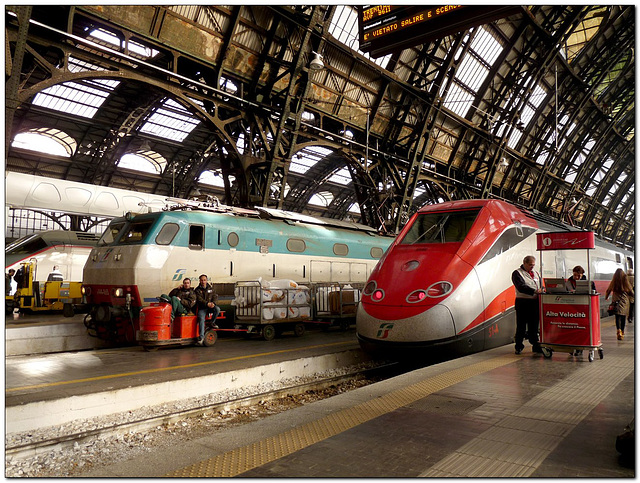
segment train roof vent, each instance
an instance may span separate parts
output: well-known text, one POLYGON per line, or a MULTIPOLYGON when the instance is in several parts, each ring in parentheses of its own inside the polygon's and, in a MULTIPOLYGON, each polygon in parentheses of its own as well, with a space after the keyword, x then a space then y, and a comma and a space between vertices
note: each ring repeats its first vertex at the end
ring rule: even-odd
POLYGON ((80 232, 76 232, 77 239, 81 241, 93 241, 97 242, 100 238, 98 234, 92 233, 80 232))
POLYGON ((585 230, 572 226, 561 221, 547 214, 541 212, 537 210, 524 209, 525 214, 537 221, 540 221, 567 231, 585 231, 585 230))

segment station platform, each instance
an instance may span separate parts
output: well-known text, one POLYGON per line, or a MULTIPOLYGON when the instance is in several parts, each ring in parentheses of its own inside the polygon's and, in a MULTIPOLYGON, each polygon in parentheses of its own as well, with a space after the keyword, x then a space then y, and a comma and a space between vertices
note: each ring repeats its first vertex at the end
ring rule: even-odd
POLYGON ((218 431, 204 438, 120 462, 84 475, 88 477, 372 477, 561 477, 635 478, 634 462, 624 461, 615 449, 616 437, 633 418, 635 405, 634 382, 634 325, 628 325, 624 341, 616 340, 613 318, 602 320, 603 358, 589 363, 586 352, 580 357, 556 351, 550 359, 533 353, 529 346, 521 355, 514 355, 513 344, 423 368, 249 424, 218 431))
MULTIPOLYGON (((5 358, 5 433, 16 433, 139 409, 143 407, 162 405, 191 398, 206 397, 218 391, 230 391, 246 387, 303 377, 365 362, 370 359, 361 351, 353 327, 348 332, 333 328, 327 331, 309 329, 301 338, 286 332, 280 337, 268 342, 256 337, 248 339, 233 332, 221 334, 215 345, 208 347, 198 345, 162 348, 154 352, 147 352, 139 346, 42 354, 11 356, 5 358)), ((52 328, 30 323, 31 328, 46 331, 52 328)))

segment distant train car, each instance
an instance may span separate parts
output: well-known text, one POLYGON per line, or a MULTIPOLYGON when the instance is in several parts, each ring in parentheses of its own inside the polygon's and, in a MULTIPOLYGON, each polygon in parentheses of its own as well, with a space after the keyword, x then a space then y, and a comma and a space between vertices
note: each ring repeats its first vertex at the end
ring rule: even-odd
MULTIPOLYGON (((538 256, 535 232, 561 231, 559 226, 540 220, 539 216, 499 200, 463 200, 424 207, 411 218, 375 268, 364 289, 356 318, 357 337, 364 351, 386 355, 414 355, 425 358, 432 354, 454 356, 477 352, 510 343, 515 333, 515 291, 511 279, 512 272, 521 265, 524 257, 530 255, 538 256)), ((576 264, 589 270, 598 291, 603 295, 617 267, 626 270, 633 268, 633 253, 598 240, 595 249, 590 251, 590 268, 586 264, 585 250, 545 252, 541 274, 543 278, 568 277, 576 264)), ((539 259, 535 269, 540 271, 539 259)))
POLYGON ((352 223, 321 219, 262 207, 251 210, 212 205, 182 204, 167 211, 134 215, 114 219, 87 260, 83 277, 85 293, 91 308, 90 319, 86 322, 90 332, 99 337, 122 342, 131 342, 138 327, 138 313, 142 307, 156 301, 157 297, 180 284, 185 277, 193 278, 195 287, 199 274, 206 274, 219 295, 221 308, 232 301, 234 282, 258 279, 290 279, 300 283, 327 282, 364 282, 393 238, 380 236, 372 228, 352 223))
POLYGON ((10 269, 19 270, 21 262, 27 262, 32 259, 36 260, 36 272, 34 280, 39 282, 46 281, 49 274, 52 270, 54 265, 58 265, 65 281, 82 281, 82 274, 85 263, 91 251, 96 245, 100 237, 95 234, 76 231, 54 230, 32 234, 19 239, 7 245, 5 253, 5 273, 10 269))

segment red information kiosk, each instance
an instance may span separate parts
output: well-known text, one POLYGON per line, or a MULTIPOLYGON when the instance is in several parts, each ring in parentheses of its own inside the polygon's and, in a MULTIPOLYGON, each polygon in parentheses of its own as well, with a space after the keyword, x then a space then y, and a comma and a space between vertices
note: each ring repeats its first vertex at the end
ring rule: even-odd
POLYGON ((552 292, 548 287, 546 293, 540 294, 541 339, 540 344, 542 348, 543 355, 549 359, 554 351, 567 352, 577 355, 584 350, 589 350, 589 362, 594 361, 594 351, 598 350, 599 358, 603 359, 603 353, 601 341, 599 295, 591 289, 589 250, 595 248, 595 238, 593 232, 552 232, 548 233, 537 234, 537 247, 540 254, 540 263, 543 267, 543 252, 551 250, 573 250, 582 249, 586 250, 587 262, 587 280, 576 292, 566 292, 563 287, 552 292))

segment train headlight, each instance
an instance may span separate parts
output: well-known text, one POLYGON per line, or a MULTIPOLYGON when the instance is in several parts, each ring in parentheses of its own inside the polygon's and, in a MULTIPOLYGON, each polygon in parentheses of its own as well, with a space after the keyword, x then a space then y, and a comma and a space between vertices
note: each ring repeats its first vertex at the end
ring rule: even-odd
POLYGON ((373 294, 377 287, 377 283, 375 281, 371 281, 366 284, 366 285, 363 290, 363 294, 369 296, 373 294))
POLYGON ((115 290, 114 288, 113 295, 116 297, 123 297, 124 295, 124 289, 120 288, 116 288, 115 290))
POLYGON ((89 286, 82 285, 81 288, 81 292, 84 296, 88 296, 91 295, 91 287, 89 286))
POLYGON ((407 296, 406 301, 409 303, 416 303, 421 301, 427 298, 427 293, 423 290, 415 290, 415 291, 411 293, 407 296))
POLYGON ((444 281, 440 281, 433 284, 428 288, 426 292, 428 297, 440 297, 445 295, 449 293, 453 288, 452 284, 448 282, 444 281))
POLYGON ((377 289, 372 293, 371 298, 373 301, 378 302, 382 300, 384 298, 385 294, 383 290, 381 289, 377 289))

